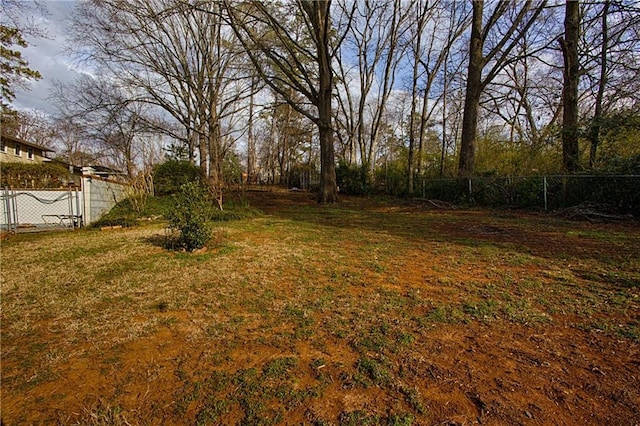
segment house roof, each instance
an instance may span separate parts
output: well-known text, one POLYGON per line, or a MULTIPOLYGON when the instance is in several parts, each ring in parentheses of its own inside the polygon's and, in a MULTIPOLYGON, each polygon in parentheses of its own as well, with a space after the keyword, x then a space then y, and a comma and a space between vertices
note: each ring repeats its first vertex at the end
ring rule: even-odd
POLYGON ((73 173, 80 175, 83 173, 83 168, 87 167, 92 169, 92 173, 98 176, 121 175, 125 175, 125 173, 115 169, 108 167, 99 165, 79 166, 73 165, 58 158, 51 161, 62 165, 68 168, 71 167, 73 168, 73 173))
POLYGON ((93 165, 89 167, 91 167, 97 175, 126 175, 123 172, 109 167, 96 165, 93 165))
POLYGON ((56 151, 52 149, 39 144, 33 143, 16 137, 4 134, 1 134, 1 138, 4 140, 12 141, 16 143, 41 150, 44 152, 54 152, 56 151))

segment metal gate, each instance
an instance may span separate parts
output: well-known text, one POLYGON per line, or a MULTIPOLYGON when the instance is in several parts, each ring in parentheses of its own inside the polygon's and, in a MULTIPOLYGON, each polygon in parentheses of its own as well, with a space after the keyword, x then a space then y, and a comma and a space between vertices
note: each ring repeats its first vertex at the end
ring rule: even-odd
POLYGON ((0 225, 3 232, 31 232, 55 229, 74 229, 82 226, 82 213, 83 209, 81 193, 77 188, 71 187, 64 191, 41 190, 15 190, 4 188, 0 197, 0 208, 2 212, 2 221, 0 225))

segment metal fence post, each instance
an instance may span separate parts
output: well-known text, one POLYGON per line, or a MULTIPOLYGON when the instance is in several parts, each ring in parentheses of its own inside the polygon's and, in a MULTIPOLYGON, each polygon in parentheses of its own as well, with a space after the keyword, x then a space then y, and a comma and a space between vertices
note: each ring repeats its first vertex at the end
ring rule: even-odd
POLYGON ((6 222, 7 231, 10 232, 12 227, 11 222, 12 217, 11 216, 11 208, 9 192, 8 187, 4 186, 4 204, 5 204, 4 208, 5 212, 6 222))
POLYGON ((10 190, 11 194, 11 198, 13 206, 13 224, 14 232, 17 232, 18 226, 18 216, 17 199, 17 195, 14 189, 10 190))
POLYGON ((76 219, 75 221, 77 228, 81 228, 83 225, 82 220, 82 216, 80 208, 80 194, 76 185, 75 187, 75 191, 76 211, 76 219))
POLYGON ((67 189, 68 195, 68 205, 69 211, 68 215, 70 223, 70 228, 73 229, 75 228, 73 216, 73 203, 71 186, 68 186, 68 191, 67 189))

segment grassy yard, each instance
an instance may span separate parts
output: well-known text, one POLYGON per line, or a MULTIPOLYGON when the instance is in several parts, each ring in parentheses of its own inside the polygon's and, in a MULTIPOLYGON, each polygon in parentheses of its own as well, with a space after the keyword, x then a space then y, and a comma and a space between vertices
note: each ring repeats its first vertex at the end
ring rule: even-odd
POLYGON ((164 250, 165 228, 158 224, 106 231, 95 230, 12 236, 2 241, 1 302, 2 420, 5 425, 35 424, 344 425, 591 424, 634 425, 640 422, 640 232, 638 223, 600 224, 567 221, 551 215, 431 209, 425 204, 346 199, 334 206, 317 206, 309 194, 293 192, 248 192, 249 203, 264 213, 257 217, 218 224, 207 250, 192 254, 164 250))

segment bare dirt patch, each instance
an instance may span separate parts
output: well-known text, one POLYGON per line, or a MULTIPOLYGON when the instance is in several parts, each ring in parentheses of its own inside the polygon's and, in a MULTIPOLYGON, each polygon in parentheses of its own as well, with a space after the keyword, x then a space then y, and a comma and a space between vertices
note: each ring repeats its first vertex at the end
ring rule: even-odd
POLYGON ((345 197, 335 206, 317 206, 313 195, 302 192, 253 192, 243 194, 264 216, 219 225, 217 245, 199 254, 169 253, 151 242, 164 235, 161 227, 11 237, 2 241, 2 257, 22 260, 19 266, 2 265, 2 424, 294 424, 327 425, 599 424, 637 425, 640 421, 640 228, 634 223, 598 224, 566 221, 549 215, 437 208, 432 205, 345 197))

